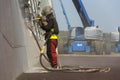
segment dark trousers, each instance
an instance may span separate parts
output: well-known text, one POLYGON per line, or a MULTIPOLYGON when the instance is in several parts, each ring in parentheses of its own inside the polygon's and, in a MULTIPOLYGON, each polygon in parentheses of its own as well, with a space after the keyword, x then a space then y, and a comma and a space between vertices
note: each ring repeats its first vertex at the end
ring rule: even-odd
POLYGON ((57 62, 57 56, 56 49, 58 45, 58 40, 56 39, 49 39, 47 42, 47 55, 48 57, 52 67, 56 67, 58 63, 57 62))

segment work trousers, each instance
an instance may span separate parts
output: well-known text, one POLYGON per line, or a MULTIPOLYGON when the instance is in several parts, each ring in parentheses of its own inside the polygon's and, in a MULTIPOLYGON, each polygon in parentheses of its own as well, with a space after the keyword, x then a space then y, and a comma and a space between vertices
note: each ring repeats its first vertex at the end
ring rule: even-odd
POLYGON ((58 40, 56 39, 49 39, 47 42, 47 54, 50 64, 51 62, 51 67, 57 67, 58 63, 57 62, 57 54, 56 49, 58 45, 58 40))

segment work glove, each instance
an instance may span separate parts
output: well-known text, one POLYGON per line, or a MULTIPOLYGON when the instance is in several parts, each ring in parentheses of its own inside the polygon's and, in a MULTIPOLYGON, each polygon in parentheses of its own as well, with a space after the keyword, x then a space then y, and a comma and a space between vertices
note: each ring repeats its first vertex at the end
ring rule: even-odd
POLYGON ((43 16, 41 17, 42 21, 46 21, 47 20, 46 16, 43 16))
POLYGON ((47 21, 43 21, 42 23, 44 26, 48 25, 48 22, 47 21))

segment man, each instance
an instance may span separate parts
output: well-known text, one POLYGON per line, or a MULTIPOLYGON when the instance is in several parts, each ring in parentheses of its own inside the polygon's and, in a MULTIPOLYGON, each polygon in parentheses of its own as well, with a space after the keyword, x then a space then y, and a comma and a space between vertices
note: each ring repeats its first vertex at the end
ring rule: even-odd
POLYGON ((58 38, 59 30, 58 25, 55 18, 53 14, 53 11, 51 7, 49 6, 45 6, 47 7, 43 8, 42 12, 43 18, 42 16, 43 20, 42 23, 41 28, 46 31, 45 36, 45 38, 47 42, 47 55, 49 60, 51 64, 51 67, 56 68, 57 68, 58 64, 57 60, 57 56, 56 49, 58 45, 58 38))

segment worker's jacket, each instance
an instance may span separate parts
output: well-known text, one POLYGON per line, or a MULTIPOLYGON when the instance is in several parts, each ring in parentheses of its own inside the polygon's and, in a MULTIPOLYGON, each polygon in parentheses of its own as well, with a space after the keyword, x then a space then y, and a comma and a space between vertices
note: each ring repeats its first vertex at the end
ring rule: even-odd
POLYGON ((46 31, 45 35, 45 39, 49 38, 50 39, 58 39, 59 30, 57 22, 53 15, 54 14, 50 14, 47 16, 47 20, 48 24, 46 26, 42 25, 41 28, 46 31))

